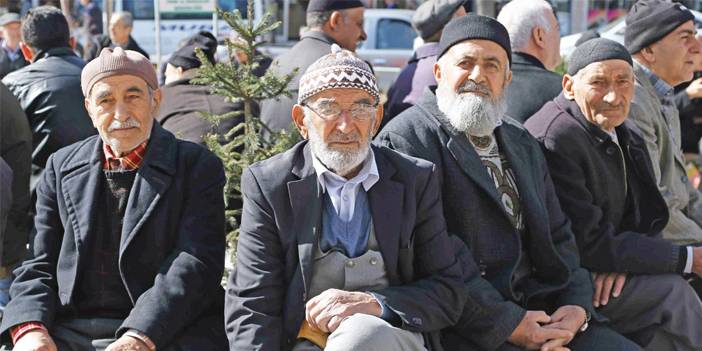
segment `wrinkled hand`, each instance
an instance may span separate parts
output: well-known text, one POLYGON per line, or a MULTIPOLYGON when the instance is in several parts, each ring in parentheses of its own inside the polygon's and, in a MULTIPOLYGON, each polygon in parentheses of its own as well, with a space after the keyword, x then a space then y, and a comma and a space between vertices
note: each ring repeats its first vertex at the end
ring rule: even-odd
POLYGON ((142 341, 132 337, 128 336, 122 336, 114 342, 109 345, 104 351, 149 351, 148 346, 142 341))
POLYGON ((698 79, 693 80, 685 90, 687 94, 690 99, 701 98, 702 98, 702 78, 698 78, 698 79))
POLYGON ((566 330, 572 332, 571 338, 565 339, 554 339, 549 341, 542 345, 540 351, 548 351, 559 350, 570 343, 574 337, 586 321, 587 317, 587 313, 584 308, 574 305, 568 305, 558 308, 551 316, 551 322, 543 326, 546 328, 552 328, 566 330))
POLYGON ((371 294, 363 292, 351 292, 335 289, 328 289, 317 296, 309 300, 306 305, 306 319, 310 326, 318 329, 326 333, 334 332, 344 319, 357 313, 361 313, 379 317, 382 312, 382 308, 378 302, 371 294))
POLYGON ((593 299, 593 305, 596 307, 604 306, 609 302, 610 296, 616 298, 620 296, 626 281, 626 273, 593 273, 594 290, 593 299))
POLYGON ((45 330, 37 329, 28 332, 22 336, 20 338, 14 346, 12 350, 17 351, 57 351, 57 347, 54 342, 50 335, 45 330))
MULTIPOLYGON (((551 340, 560 339, 570 340, 574 337, 574 333, 568 330, 553 328, 548 328, 543 325, 552 323, 552 318, 542 311, 527 311, 526 315, 508 339, 509 342, 518 346, 526 348, 529 350, 538 350, 546 343, 551 340)), ((553 346, 548 350, 553 351, 560 351, 569 350, 561 346, 553 346)))

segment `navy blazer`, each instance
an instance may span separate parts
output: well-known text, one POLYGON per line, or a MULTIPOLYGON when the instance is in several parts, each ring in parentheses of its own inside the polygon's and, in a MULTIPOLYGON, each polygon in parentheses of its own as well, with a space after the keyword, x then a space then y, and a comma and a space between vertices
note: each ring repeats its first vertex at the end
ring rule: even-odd
MULTIPOLYGON (((178 140, 155 122, 146 152, 134 181, 124 215, 118 266, 122 280, 134 306, 117 332, 117 337, 130 328, 144 332, 161 349, 177 343, 184 350, 225 350, 226 346, 221 315, 223 292, 220 284, 224 266, 225 243, 223 189, 225 179, 221 161, 209 151, 193 143, 178 140)), ((78 268, 91 246, 87 244, 95 229, 97 212, 102 210, 99 200, 103 162, 102 142, 99 136, 95 136, 62 149, 50 157, 37 191, 36 235, 32 242, 31 257, 15 270, 16 278, 10 289, 11 301, 5 309, 0 329, 4 334, 10 327, 29 321, 40 321, 51 331, 55 320, 64 317, 74 317, 74 300, 78 268)))
MULTIPOLYGON (((313 267, 313 250, 319 232, 322 199, 308 144, 305 140, 288 151, 253 165, 244 172, 242 179, 243 211, 238 244, 236 272, 229 276, 226 301, 226 326, 231 350, 288 350, 292 348, 305 315, 304 310, 313 267)), ((434 332, 424 340, 430 350, 439 347, 437 331, 456 322, 461 314, 465 294, 462 270, 454 252, 464 246, 458 240, 452 241, 447 235, 441 208, 440 194, 433 164, 409 157, 388 149, 373 146, 380 180, 367 192, 379 247, 384 260, 390 287, 373 291, 385 305, 399 315, 402 328, 417 332, 434 332)))
POLYGON ((550 177, 545 159, 536 140, 517 122, 508 118, 494 131, 501 149, 514 171, 526 228, 524 237, 515 229, 500 200, 493 180, 465 135, 453 129, 438 108, 435 94, 428 88, 419 103, 398 116, 385 127, 377 137, 379 143, 400 151, 435 163, 441 184, 444 211, 449 233, 459 236, 468 246, 481 271, 481 276, 469 282, 469 292, 463 316, 457 325, 445 333, 442 342, 447 349, 460 350, 475 348, 482 350, 494 350, 506 342, 529 308, 553 310, 564 305, 579 305, 594 314, 590 273, 581 268, 575 240, 569 221, 561 209, 550 177), (519 300, 512 284, 512 278, 523 251, 529 254, 533 270, 531 277, 520 291, 525 297, 519 300))

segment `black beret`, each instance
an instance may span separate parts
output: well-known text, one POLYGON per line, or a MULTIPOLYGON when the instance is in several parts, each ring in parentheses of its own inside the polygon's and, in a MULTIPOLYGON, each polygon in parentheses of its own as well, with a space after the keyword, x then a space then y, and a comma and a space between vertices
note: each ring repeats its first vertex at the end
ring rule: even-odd
POLYGON ((181 67, 185 70, 200 67, 201 63, 195 53, 195 48, 200 48, 211 63, 216 62, 214 57, 217 47, 217 42, 214 36, 211 33, 204 31, 197 33, 184 41, 184 46, 175 51, 168 60, 168 63, 176 67, 181 67))
POLYGON ((686 22, 694 19, 694 15, 684 5, 664 0, 639 0, 632 7, 626 16, 625 41, 625 45, 629 52, 633 54, 638 52, 651 44, 656 42, 686 22))
POLYGON ((592 39, 599 38, 600 34, 594 28, 583 33, 575 43, 575 47, 577 47, 586 42, 592 39))
POLYGON ((471 13, 465 16, 452 19, 444 28, 439 43, 439 58, 454 45, 466 40, 475 39, 481 39, 493 41, 502 47, 506 53, 511 67, 512 57, 509 34, 504 26, 496 20, 490 17, 478 15, 471 13))
POLYGON ((574 50, 569 60, 567 73, 572 76, 576 74, 578 71, 592 63, 616 59, 626 61, 629 65, 633 65, 632 57, 624 46, 612 40, 604 38, 594 38, 583 43, 574 50))
POLYGON ((310 0, 306 12, 323 12, 328 11, 348 9, 353 8, 364 7, 363 1, 358 0, 310 0))

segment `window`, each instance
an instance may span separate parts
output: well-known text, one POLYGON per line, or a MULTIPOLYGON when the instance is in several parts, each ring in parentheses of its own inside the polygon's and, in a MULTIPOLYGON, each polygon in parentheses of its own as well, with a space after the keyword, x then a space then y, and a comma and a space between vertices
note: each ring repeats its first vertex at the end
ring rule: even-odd
POLYGON ((414 41, 416 34, 410 23, 402 20, 394 19, 382 19, 378 21, 377 34, 377 49, 403 49, 412 50, 414 41))
MULTIPOLYGON (((131 13, 135 19, 154 19, 154 2, 151 0, 123 0, 123 10, 131 13)), ((246 8, 247 4, 246 0, 217 0, 218 7, 225 11, 231 11, 235 9, 239 10, 243 18, 246 18, 247 13, 246 8)), ((171 14, 161 13, 161 19, 173 19, 177 20, 182 19, 211 19, 213 14, 207 13, 191 13, 171 14)))

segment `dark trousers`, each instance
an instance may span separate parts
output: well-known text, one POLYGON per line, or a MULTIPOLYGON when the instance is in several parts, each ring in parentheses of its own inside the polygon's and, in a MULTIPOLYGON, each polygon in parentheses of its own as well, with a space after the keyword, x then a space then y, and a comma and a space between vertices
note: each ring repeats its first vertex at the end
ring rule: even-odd
MULTIPOLYGON (((573 351, 638 351, 642 350, 640 346, 614 331, 610 328, 595 322, 583 333, 577 334, 573 340, 566 346, 573 351)), ((506 343, 499 347, 497 351, 522 351, 522 348, 506 343)))

